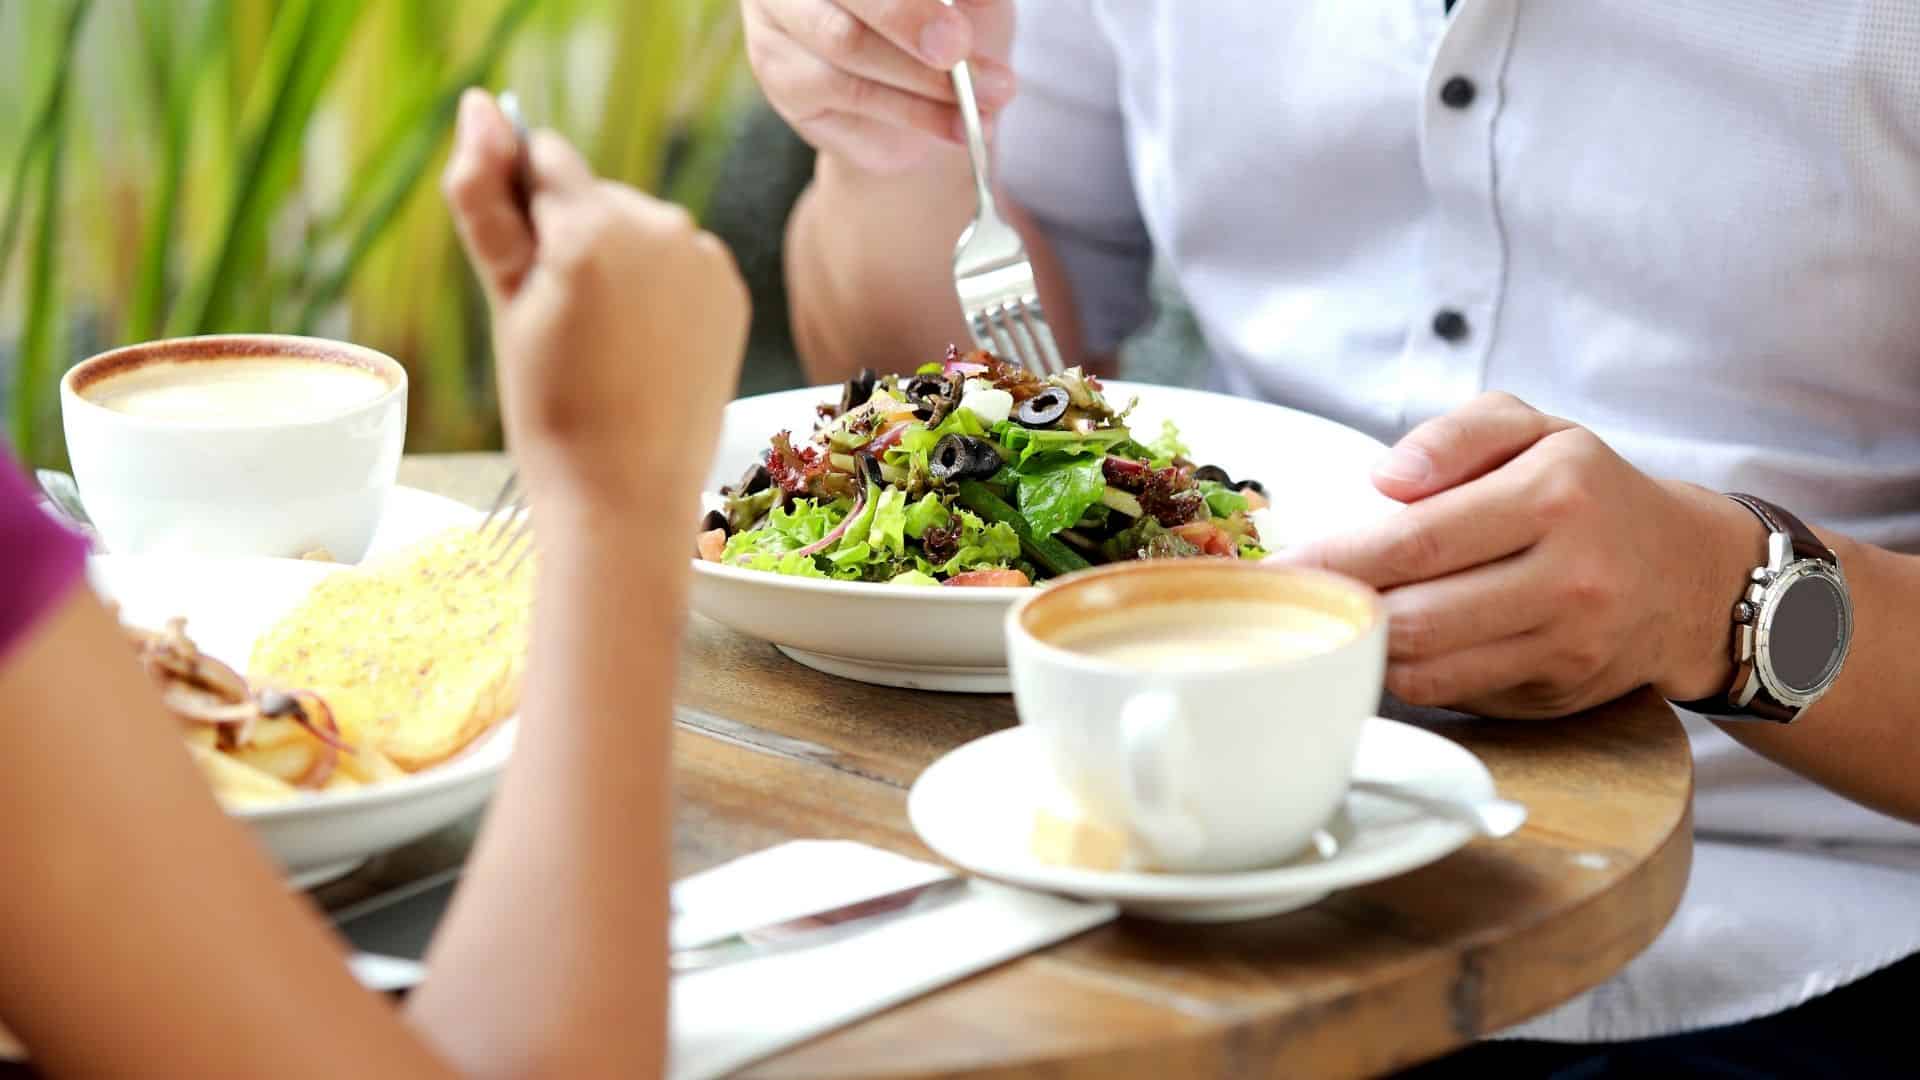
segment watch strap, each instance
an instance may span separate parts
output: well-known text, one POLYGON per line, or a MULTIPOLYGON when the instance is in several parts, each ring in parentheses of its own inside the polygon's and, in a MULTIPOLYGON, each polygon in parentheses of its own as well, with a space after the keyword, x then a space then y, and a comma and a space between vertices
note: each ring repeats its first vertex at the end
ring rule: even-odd
POLYGON ((1756 516, 1771 533, 1785 533, 1790 537, 1793 551, 1798 558, 1818 560, 1838 565, 1837 555, 1822 543, 1809 527, 1795 515, 1785 509, 1749 494, 1729 493, 1727 497, 1745 507, 1756 516))
MULTIPOLYGON (((1783 533, 1789 537, 1794 555, 1799 559, 1812 559, 1838 565, 1837 555, 1821 541, 1803 521, 1783 508, 1752 495, 1741 493, 1728 493, 1727 497, 1746 508, 1757 517, 1769 533, 1783 533)), ((1734 689, 1702 699, 1674 703, 1685 710, 1704 715, 1756 717, 1780 723, 1791 723, 1800 711, 1776 700, 1766 690, 1764 684, 1755 686, 1750 700, 1743 706, 1732 701, 1736 690, 1744 686, 1746 680, 1758 680, 1758 674, 1748 669, 1734 689)))

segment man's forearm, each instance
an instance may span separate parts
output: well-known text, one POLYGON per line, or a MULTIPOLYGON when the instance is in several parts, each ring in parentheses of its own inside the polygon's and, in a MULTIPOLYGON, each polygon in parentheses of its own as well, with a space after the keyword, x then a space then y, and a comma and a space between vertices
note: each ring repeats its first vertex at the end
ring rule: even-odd
POLYGON ((1822 538, 1837 551, 1855 607, 1853 643, 1842 674, 1829 694, 1788 727, 1757 721, 1731 721, 1720 724, 1725 731, 1754 750, 1854 800, 1885 813, 1920 823, 1920 668, 1910 662, 1911 612, 1920 609, 1920 560, 1823 532, 1822 538))
POLYGON ((786 247, 786 281, 795 340, 809 377, 816 382, 838 382, 864 366, 883 372, 908 370, 938 356, 947 344, 967 341, 952 277, 952 244, 971 216, 973 199, 964 156, 957 151, 944 155, 940 167, 908 177, 881 177, 859 172, 826 154, 819 158, 815 176, 802 195, 789 222, 786 247))
MULTIPOLYGON (((837 382, 866 366, 880 372, 908 371, 941 355, 950 343, 967 349, 970 341, 955 292, 952 257, 955 243, 975 211, 974 187, 963 151, 944 152, 938 167, 905 177, 882 177, 859 172, 826 154, 820 157, 814 180, 803 193, 789 222, 786 243, 786 283, 794 335, 806 372, 814 382, 837 382)), ((1001 210, 1023 234, 1050 325, 1067 363, 1082 363, 1078 320, 1067 281, 1045 238, 1015 203, 1000 193, 1001 210)))

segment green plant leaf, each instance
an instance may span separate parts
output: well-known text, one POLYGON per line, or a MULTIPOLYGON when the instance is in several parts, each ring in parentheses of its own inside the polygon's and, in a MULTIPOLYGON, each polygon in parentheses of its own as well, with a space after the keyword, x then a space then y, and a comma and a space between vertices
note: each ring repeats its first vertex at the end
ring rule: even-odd
POLYGON ((310 293, 296 322, 299 333, 310 333, 322 315, 344 295, 354 273, 417 188, 456 117, 459 99, 466 88, 483 82, 509 44, 515 32, 535 6, 537 0, 511 0, 501 9, 476 56, 443 84, 423 116, 417 117, 411 135, 396 158, 401 164, 391 174, 386 185, 354 233, 344 256, 310 293))
POLYGON ((364 8, 363 0, 284 0, 273 18, 265 52, 249 92, 229 198, 211 255, 168 321, 168 334, 181 335, 223 330, 243 288, 261 282, 263 275, 242 263, 249 254, 257 258, 264 250, 268 224, 295 175, 312 111, 343 52, 353 25, 364 8))
MULTIPOLYGON (((28 268, 27 317, 21 339, 17 379, 12 395, 13 414, 12 436, 21 460, 34 463, 43 460, 38 429, 49 374, 55 371, 64 314, 59 300, 58 261, 61 217, 60 208, 66 127, 66 95, 64 87, 53 96, 56 103, 45 137, 46 141, 35 235, 28 268)), ((71 73, 72 43, 70 39, 57 77, 63 85, 71 73)))
POLYGON ((5 282, 24 217, 25 195, 31 169, 49 141, 54 128, 60 121, 80 31, 91 8, 92 0, 74 0, 62 25, 58 56, 45 98, 23 140, 9 188, 4 214, 0 219, 0 296, 4 295, 5 282))

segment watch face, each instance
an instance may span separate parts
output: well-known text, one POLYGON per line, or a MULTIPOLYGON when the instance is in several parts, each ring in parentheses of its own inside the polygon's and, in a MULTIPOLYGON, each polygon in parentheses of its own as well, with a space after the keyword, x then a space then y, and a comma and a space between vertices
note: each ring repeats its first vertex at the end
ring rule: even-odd
POLYGON ((1789 690, 1802 694, 1814 692, 1830 680, 1844 657, 1849 629, 1844 597, 1836 583, 1823 575, 1811 574, 1793 579, 1779 598, 1771 620, 1769 657, 1772 676, 1789 690))

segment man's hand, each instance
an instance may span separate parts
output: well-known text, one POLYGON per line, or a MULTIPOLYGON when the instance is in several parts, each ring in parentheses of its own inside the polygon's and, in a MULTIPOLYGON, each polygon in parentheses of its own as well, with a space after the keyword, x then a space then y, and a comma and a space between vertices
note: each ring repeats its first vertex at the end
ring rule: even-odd
POLYGON ((1013 0, 962 0, 951 7, 938 0, 742 0, 748 60, 772 107, 815 148, 869 172, 895 174, 915 170, 936 159, 935 148, 964 140, 948 70, 963 60, 971 62, 976 98, 989 116, 1013 97, 1015 79, 1008 63, 1013 21, 1013 0))
POLYGON ((1390 618, 1388 690, 1411 704, 1452 706, 1491 716, 1563 716, 1651 683, 1666 697, 1685 701, 1722 691, 1731 677, 1730 612, 1747 571, 1762 559, 1765 535, 1753 517, 1730 500, 1697 487, 1652 479, 1640 473, 1584 428, 1535 410, 1510 395, 1494 393, 1412 430, 1374 471, 1379 489, 1410 506, 1373 528, 1286 552, 1283 559, 1346 573, 1383 591, 1390 618))

